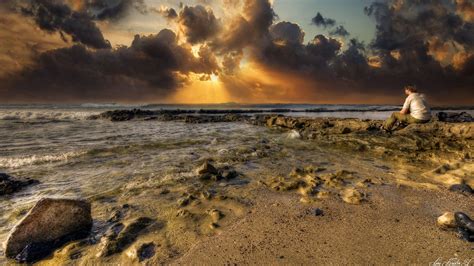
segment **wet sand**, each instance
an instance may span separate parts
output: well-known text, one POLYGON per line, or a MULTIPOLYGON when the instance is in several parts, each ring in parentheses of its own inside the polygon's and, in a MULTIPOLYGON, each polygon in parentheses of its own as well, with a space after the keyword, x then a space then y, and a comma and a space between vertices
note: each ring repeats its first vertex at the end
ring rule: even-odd
POLYGON ((195 244, 191 250, 172 263, 182 265, 196 264, 229 265, 264 264, 268 265, 285 264, 303 264, 307 265, 322 264, 414 264, 427 265, 441 257, 445 262, 450 258, 469 259, 473 257, 474 246, 470 243, 461 241, 455 237, 454 232, 439 230, 435 224, 436 218, 445 211, 455 209, 472 213, 474 209, 474 199, 450 192, 435 192, 388 185, 370 189, 370 200, 360 205, 350 205, 334 200, 324 200, 315 204, 301 204, 298 197, 289 193, 284 194, 260 190, 251 211, 241 220, 237 222, 221 233, 195 244), (314 208, 319 208, 324 211, 324 216, 315 216, 314 208))

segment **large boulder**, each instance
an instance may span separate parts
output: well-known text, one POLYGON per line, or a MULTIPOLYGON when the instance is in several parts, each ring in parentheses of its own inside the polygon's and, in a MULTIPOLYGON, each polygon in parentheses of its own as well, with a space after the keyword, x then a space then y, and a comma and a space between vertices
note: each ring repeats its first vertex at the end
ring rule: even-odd
POLYGON ((33 262, 41 259, 51 254, 57 248, 70 241, 86 237, 89 233, 92 226, 91 207, 90 203, 81 200, 65 199, 51 199, 47 198, 39 200, 35 205, 21 222, 14 227, 9 236, 6 243, 5 254, 8 258, 13 258, 21 262, 33 262))
POLYGON ((30 179, 20 179, 14 178, 4 173, 0 173, 0 196, 14 193, 24 188, 25 187, 30 185, 40 183, 36 180, 30 179))

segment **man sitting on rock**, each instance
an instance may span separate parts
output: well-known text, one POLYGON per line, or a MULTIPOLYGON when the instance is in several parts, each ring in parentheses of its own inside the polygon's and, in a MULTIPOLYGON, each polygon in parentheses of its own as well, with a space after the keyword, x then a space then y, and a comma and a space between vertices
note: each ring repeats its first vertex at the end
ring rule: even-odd
POLYGON ((426 102, 424 95, 420 94, 415 86, 405 86, 405 93, 408 97, 406 99, 402 109, 400 112, 395 112, 383 123, 382 129, 389 131, 392 130, 397 121, 408 124, 421 123, 425 123, 430 121, 431 117, 431 111, 426 102))

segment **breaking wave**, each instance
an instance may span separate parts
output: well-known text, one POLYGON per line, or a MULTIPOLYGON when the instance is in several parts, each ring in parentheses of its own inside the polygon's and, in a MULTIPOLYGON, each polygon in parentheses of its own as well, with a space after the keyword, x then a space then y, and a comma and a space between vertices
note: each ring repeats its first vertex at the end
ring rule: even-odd
POLYGON ((33 155, 21 157, 11 158, 4 158, 0 157, 0 168, 9 168, 9 169, 22 167, 24 166, 41 164, 45 163, 49 163, 61 161, 67 161, 72 158, 80 156, 87 152, 67 152, 61 154, 39 155, 33 155))
POLYGON ((85 111, 55 110, 34 110, 30 111, 22 110, 2 110, 0 113, 0 120, 17 120, 21 121, 42 120, 55 120, 59 121, 78 120, 83 120, 87 119, 90 115, 98 114, 98 112, 85 111))

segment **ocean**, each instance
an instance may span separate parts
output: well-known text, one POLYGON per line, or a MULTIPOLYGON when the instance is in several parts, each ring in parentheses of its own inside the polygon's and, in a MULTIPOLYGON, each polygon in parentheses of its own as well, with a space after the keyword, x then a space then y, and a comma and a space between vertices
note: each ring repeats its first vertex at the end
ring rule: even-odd
MULTIPOLYGON (((11 121, 41 121, 45 122, 50 121, 67 121, 86 120, 89 116, 110 110, 125 109, 164 110, 193 110, 197 111, 202 110, 245 110, 251 113, 253 109, 257 111, 274 110, 286 110, 289 111, 280 113, 295 116, 322 117, 351 118, 370 119, 384 119, 392 112, 401 108, 401 106, 395 105, 339 105, 335 104, 331 105, 307 104, 238 104, 234 103, 222 104, 207 104, 193 105, 171 104, 152 104, 130 105, 112 103, 108 104, 85 103, 83 104, 0 104, 0 121, 10 120, 11 121)), ((474 107, 452 107, 442 108, 438 107, 433 111, 446 110, 455 110, 458 112, 467 112, 474 115, 474 107)))

